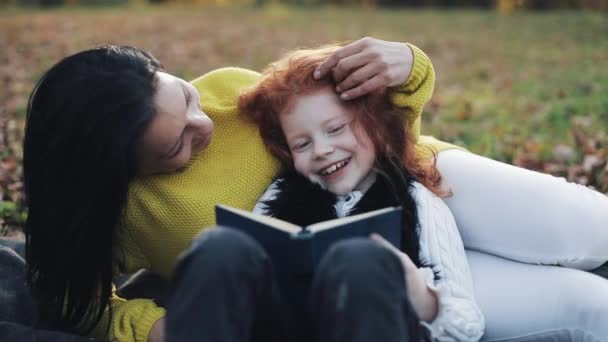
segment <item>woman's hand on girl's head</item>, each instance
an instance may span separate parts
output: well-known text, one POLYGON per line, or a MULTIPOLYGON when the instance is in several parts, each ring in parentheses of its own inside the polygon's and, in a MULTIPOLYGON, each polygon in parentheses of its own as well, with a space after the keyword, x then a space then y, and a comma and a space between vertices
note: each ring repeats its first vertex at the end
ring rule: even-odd
POLYGON ((431 321, 436 317, 438 310, 438 299, 434 292, 428 288, 424 278, 423 272, 415 265, 408 255, 399 250, 381 236, 373 232, 370 237, 379 244, 393 253, 398 257, 402 264, 405 276, 405 285, 407 289, 408 297, 419 318, 424 321, 431 321))
POLYGON ((390 42, 368 37, 365 37, 339 49, 327 58, 316 70, 314 76, 318 79, 331 72, 333 78, 337 85, 336 91, 341 94, 342 99, 353 99, 361 96, 383 87, 392 87, 404 84, 409 77, 413 64, 413 52, 406 44, 398 42, 390 42))

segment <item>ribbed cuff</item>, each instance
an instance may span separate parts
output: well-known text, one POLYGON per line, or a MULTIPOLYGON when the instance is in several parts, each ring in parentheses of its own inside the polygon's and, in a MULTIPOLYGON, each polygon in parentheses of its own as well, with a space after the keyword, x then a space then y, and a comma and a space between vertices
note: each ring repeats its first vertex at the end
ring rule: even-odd
POLYGON ((143 314, 141 318, 142 319, 138 322, 138 326, 134 329, 135 335, 135 340, 144 342, 148 341, 148 337, 153 326, 158 320, 165 316, 166 313, 165 310, 159 307, 158 309, 146 311, 144 316, 143 314))
POLYGON ((435 285, 433 271, 429 268, 425 268, 423 275, 428 288, 438 297, 438 309, 437 316, 430 322, 421 321, 420 324, 428 330, 433 340, 439 340, 478 341, 484 333, 485 321, 483 316, 476 305, 469 305, 468 302, 474 300, 469 298, 455 297, 452 296, 452 291, 446 283, 435 285))
POLYGON ((113 313, 111 326, 109 340, 113 341, 138 342, 147 342, 149 333, 156 322, 165 315, 166 311, 161 307, 157 306, 151 299, 133 299, 126 301, 122 301, 119 305, 113 306, 113 313))
POLYGON ((413 92, 418 88, 425 78, 427 74, 427 69, 430 61, 427 55, 421 50, 417 47, 411 44, 407 43, 405 44, 412 50, 413 56, 412 69, 408 78, 405 84, 398 89, 405 92, 413 92))

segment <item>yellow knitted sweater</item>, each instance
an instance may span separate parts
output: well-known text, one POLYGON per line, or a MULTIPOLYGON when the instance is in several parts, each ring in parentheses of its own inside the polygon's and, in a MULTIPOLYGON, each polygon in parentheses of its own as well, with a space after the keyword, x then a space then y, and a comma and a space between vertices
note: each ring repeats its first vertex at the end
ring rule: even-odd
MULTIPOLYGON (((237 112, 237 99, 241 88, 251 85, 260 77, 258 73, 240 68, 224 68, 206 74, 191 82, 201 93, 201 106, 214 122, 215 128, 213 139, 209 147, 194 158, 183 172, 173 174, 152 176, 138 179, 131 184, 124 225, 120 245, 124 251, 127 271, 132 272, 145 267, 170 278, 177 257, 200 231, 214 225, 214 205, 220 203, 244 209, 251 210, 278 170, 278 164, 264 148, 256 127, 241 120, 237 112)), ((428 137, 419 136, 421 111, 424 105, 430 98, 433 90, 435 75, 431 62, 421 50, 410 45, 414 53, 413 69, 406 84, 394 89, 392 96, 393 103, 402 109, 418 139, 421 154, 442 150, 453 146, 428 137)), ((102 323, 95 335, 118 341, 145 341, 153 324, 164 315, 164 310, 158 307, 150 300, 140 299, 127 301, 117 297, 112 297, 113 314, 108 336, 101 332, 102 323)))

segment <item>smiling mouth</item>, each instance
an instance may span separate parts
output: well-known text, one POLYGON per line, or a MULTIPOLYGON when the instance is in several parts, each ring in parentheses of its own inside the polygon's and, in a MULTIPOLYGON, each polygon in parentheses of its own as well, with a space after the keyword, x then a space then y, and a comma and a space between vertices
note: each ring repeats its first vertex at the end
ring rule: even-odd
POLYGON ((319 171, 320 176, 327 176, 332 174, 346 166, 349 162, 351 158, 349 156, 349 158, 339 161, 319 171))

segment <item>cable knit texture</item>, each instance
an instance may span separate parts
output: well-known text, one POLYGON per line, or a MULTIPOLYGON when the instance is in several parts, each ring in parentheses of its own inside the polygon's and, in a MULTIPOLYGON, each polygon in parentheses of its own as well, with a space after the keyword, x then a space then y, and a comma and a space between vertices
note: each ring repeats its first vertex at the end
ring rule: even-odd
MULTIPOLYGON (((179 254, 185 249, 196 234, 215 223, 214 205, 220 203, 247 210, 251 210, 278 170, 278 164, 265 149, 256 127, 241 120, 237 112, 237 101, 240 89, 252 85, 259 77, 259 73, 239 68, 222 68, 204 75, 192 82, 201 94, 201 107, 213 120, 215 128, 212 144, 192 160, 184 171, 169 175, 158 175, 138 179, 131 184, 126 211, 126 218, 120 242, 126 258, 127 272, 133 272, 146 267, 169 278, 179 254)), ((414 54, 414 67, 406 84, 393 90, 392 100, 407 116, 415 132, 419 134, 420 114, 425 103, 431 98, 434 82, 433 66, 427 56, 417 48, 410 45, 414 54)), ((125 301, 115 296, 112 300, 112 305, 115 310, 107 338, 123 341, 145 341, 153 323, 164 314, 164 310, 147 301, 125 301)), ((421 136, 419 152, 425 155, 454 146, 421 136)))
POLYGON ((420 259, 429 261, 433 265, 433 270, 426 269, 427 285, 437 293, 439 301, 439 309, 436 318, 431 322, 422 323, 430 330, 433 340, 442 341, 477 341, 482 337, 485 326, 484 317, 474 298, 474 291, 471 273, 466 258, 462 241, 452 213, 444 202, 421 184, 415 183, 414 194, 417 202, 420 225, 420 259), (433 275, 434 271, 438 274, 437 281, 433 275))

